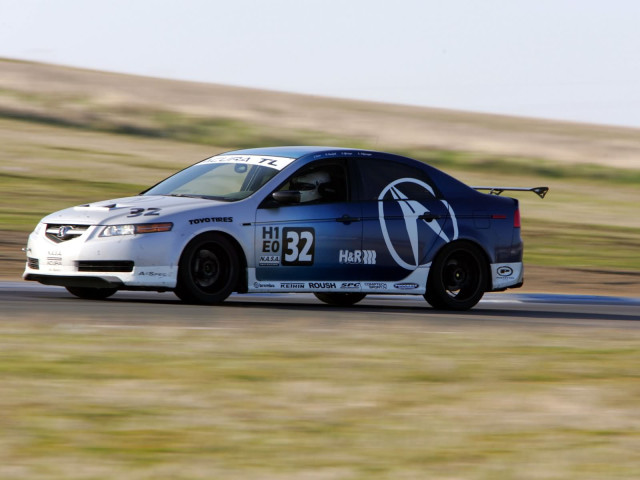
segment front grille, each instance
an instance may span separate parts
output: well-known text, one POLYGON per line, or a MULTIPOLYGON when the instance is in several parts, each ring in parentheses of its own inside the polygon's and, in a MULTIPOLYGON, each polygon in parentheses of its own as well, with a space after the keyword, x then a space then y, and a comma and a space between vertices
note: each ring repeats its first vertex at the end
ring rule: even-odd
POLYGON ((46 237, 55 242, 59 243, 80 237, 91 226, 89 225, 56 224, 47 224, 46 229, 46 237))
POLYGON ((39 270, 39 259, 30 257, 29 256, 27 260, 28 268, 36 270, 39 270))
POLYGON ((132 272, 134 267, 134 261, 77 261, 77 267, 79 272, 132 272))

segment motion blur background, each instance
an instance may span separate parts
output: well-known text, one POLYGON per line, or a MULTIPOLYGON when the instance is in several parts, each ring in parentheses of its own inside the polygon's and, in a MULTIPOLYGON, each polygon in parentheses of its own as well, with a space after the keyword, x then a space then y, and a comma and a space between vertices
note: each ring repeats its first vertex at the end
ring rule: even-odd
MULTIPOLYGON (((71 205, 131 195, 202 158, 231 149, 268 145, 317 144, 385 150, 426 161, 472 185, 551 186, 548 197, 521 196, 526 278, 523 291, 640 296, 640 3, 630 0, 447 1, 379 0, 166 1, 0 0, 0 278, 19 281, 23 267, 25 238, 43 215, 71 205)), ((184 306, 181 315, 188 319, 195 308, 211 308, 211 324, 196 332, 176 324, 129 328, 110 325, 98 302, 89 319, 105 325, 92 327, 86 318, 57 318, 54 299, 47 318, 13 318, 0 310, 0 429, 0 478, 272 478, 276 479, 469 478, 537 479, 638 478, 638 337, 634 330, 559 327, 455 325, 427 310, 422 320, 356 321, 351 312, 287 307, 287 315, 264 324, 244 317, 225 323, 230 309, 184 306)), ((128 322, 125 300, 121 320, 128 322)))

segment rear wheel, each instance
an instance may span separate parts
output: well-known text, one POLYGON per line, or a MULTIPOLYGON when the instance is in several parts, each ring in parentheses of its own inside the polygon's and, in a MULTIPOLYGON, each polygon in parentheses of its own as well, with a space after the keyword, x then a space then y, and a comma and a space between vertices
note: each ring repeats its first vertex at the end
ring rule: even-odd
POLYGON ((184 250, 179 263, 177 286, 174 293, 182 300, 189 303, 208 304, 215 304, 223 302, 234 290, 237 285, 239 277, 240 264, 237 253, 230 241, 221 234, 209 233, 200 236, 193 240, 184 250))
POLYGON ((428 303, 437 309, 454 310, 468 310, 477 304, 483 296, 487 281, 487 277, 483 253, 477 246, 464 242, 447 245, 433 263, 429 275, 426 292, 424 296, 428 303))
POLYGON ((366 294, 353 292, 347 293, 343 293, 330 292, 326 293, 313 293, 317 298, 323 302, 335 306, 350 306, 355 304, 365 298, 366 294))
POLYGON ((96 300, 100 300, 105 299, 111 296, 117 292, 117 288, 102 288, 80 287, 65 287, 67 291, 77 297, 84 299, 96 300))

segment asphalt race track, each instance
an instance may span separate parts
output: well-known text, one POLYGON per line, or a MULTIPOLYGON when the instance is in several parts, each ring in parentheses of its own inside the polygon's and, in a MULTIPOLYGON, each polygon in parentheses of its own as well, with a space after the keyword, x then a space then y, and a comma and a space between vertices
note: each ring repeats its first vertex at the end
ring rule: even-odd
POLYGON ((501 293, 489 294, 471 311, 458 313, 433 310, 420 296, 370 295, 357 305, 350 307, 334 307, 323 304, 310 294, 267 294, 233 295, 221 306, 200 306, 183 304, 171 293, 139 292, 119 292, 108 300, 94 301, 78 299, 61 287, 50 287, 31 282, 0 282, 0 321, 35 320, 61 324, 80 324, 108 326, 176 326, 198 328, 232 328, 237 326, 264 325, 303 322, 311 322, 319 327, 335 328, 345 322, 370 323, 385 322, 422 322, 426 325, 449 325, 482 324, 494 326, 575 326, 605 328, 640 328, 640 298, 501 293))

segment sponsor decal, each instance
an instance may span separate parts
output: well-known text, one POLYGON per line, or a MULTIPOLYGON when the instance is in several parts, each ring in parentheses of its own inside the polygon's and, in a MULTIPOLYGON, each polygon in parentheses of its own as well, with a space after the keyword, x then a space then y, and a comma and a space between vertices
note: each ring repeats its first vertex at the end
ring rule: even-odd
POLYGON ((276 255, 261 255, 259 261, 259 266, 279 266, 280 264, 280 257, 276 255))
POLYGON ((395 285, 394 283, 394 288, 404 290, 416 289, 420 286, 416 283, 396 283, 395 285))
POLYGON ((513 270, 511 267, 507 266, 501 266, 497 268, 497 274, 502 277, 508 277, 512 275, 513 274, 513 270))
POLYGON ((376 265, 376 250, 339 250, 339 264, 365 264, 376 265))
POLYGON ((159 216, 160 214, 158 213, 162 210, 159 208, 130 208, 130 214, 126 216, 129 218, 143 216, 159 216))
POLYGON ((340 287, 342 289, 360 289, 361 285, 359 282, 343 282, 340 287))
POLYGON ((275 284, 271 283, 254 282, 254 288, 274 288, 276 287, 275 284))
POLYGON ((283 240, 284 242, 282 256, 282 266, 311 266, 314 262, 315 238, 315 229, 306 227, 287 227, 282 229, 283 240))
POLYGON ((380 282, 365 282, 364 285, 367 289, 376 290, 386 290, 388 287, 386 283, 380 282))
POLYGON ((280 288, 285 289, 289 289, 293 290, 298 289, 303 289, 305 288, 305 284, 301 282, 288 282, 286 283, 280 283, 280 288))
POLYGON ((164 272, 145 271, 141 271, 137 274, 140 276, 157 277, 168 277, 169 275, 168 273, 164 272))
POLYGON ((337 284, 333 282, 309 282, 308 285, 310 289, 333 289, 337 288, 337 284))
POLYGON ((280 236, 280 231, 279 227, 262 227, 262 253, 279 253, 281 245, 280 236))
POLYGON ((228 163, 235 164, 258 165, 269 167, 277 170, 281 170, 296 159, 285 157, 278 157, 254 155, 220 155, 218 156, 212 157, 199 163, 202 164, 207 164, 228 163))
POLYGON ((233 217, 206 217, 204 218, 190 219, 188 224, 195 225, 205 223, 218 223, 222 222, 226 223, 233 222, 233 217))
POLYGON ((428 234, 440 238, 446 243, 456 239, 458 235, 457 219, 451 206, 444 199, 437 199, 431 186, 420 180, 412 178, 401 178, 390 183, 382 190, 378 198, 379 210, 379 219, 385 243, 392 257, 398 265, 409 270, 413 270, 421 266, 420 260, 424 252, 418 250, 422 240, 422 244, 430 244, 424 236, 428 234), (419 217, 431 211, 418 201, 410 199, 403 192, 409 185, 414 192, 417 187, 424 189, 430 197, 441 202, 447 210, 451 223, 450 235, 445 234, 443 227, 447 219, 434 218, 429 221, 419 217), (385 209, 397 204, 404 219, 406 232, 390 232, 386 221, 385 209), (398 252, 402 249, 401 245, 406 244, 407 239, 411 250, 411 258, 402 258, 398 252), (428 229, 418 227, 426 225, 428 229))
POLYGON ((62 257, 58 257, 48 256, 46 260, 46 264, 50 266, 61 266, 62 264, 62 257))

